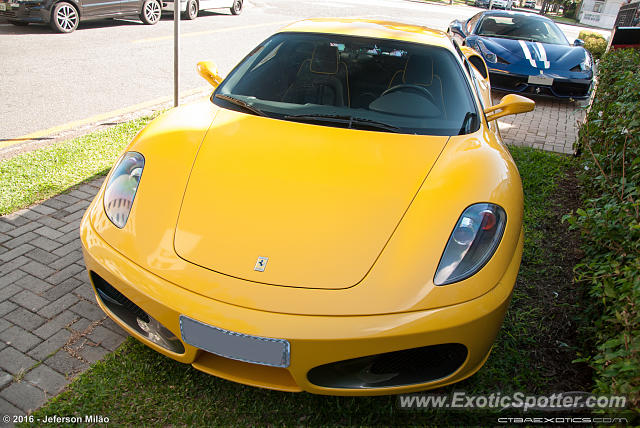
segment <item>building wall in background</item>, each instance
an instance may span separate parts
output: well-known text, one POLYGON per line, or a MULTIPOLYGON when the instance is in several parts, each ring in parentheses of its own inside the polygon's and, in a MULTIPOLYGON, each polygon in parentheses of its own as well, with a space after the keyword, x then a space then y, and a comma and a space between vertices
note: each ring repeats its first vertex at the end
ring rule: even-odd
POLYGON ((620 6, 628 2, 625 0, 584 0, 578 16, 578 21, 583 24, 598 27, 600 28, 613 29, 614 25, 620 6))

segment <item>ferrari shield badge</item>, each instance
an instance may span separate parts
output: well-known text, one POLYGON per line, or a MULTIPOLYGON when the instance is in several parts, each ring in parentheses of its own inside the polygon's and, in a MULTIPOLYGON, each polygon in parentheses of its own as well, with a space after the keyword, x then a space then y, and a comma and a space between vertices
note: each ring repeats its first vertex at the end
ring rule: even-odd
POLYGON ((259 257, 258 258, 254 268, 255 271, 263 272, 265 270, 267 262, 268 262, 268 257, 261 257, 263 256, 259 257))

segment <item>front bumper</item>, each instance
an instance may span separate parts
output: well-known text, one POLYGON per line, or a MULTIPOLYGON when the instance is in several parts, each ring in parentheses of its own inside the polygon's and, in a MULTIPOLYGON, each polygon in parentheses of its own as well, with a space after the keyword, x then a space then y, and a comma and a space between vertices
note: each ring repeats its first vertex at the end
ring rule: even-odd
MULTIPOLYGON (((101 299, 97 299, 102 309, 124 329, 151 348, 182 363, 192 364, 196 369, 226 379, 249 385, 284 391, 306 391, 318 394, 345 395, 377 395, 411 392, 439 387, 460 381, 474 374, 485 362, 500 327, 509 302, 522 255, 523 237, 521 233, 516 252, 504 276, 492 290, 476 299, 460 304, 423 311, 369 316, 313 316, 266 312, 223 303, 191 292, 166 281, 133 263, 107 244, 95 231, 86 215, 81 226, 81 238, 86 266, 94 279, 98 275, 151 317, 167 328, 181 343, 180 352, 173 352, 149 340, 136 329, 109 310, 101 299), (452 343, 466 347, 465 359, 454 370, 444 376, 424 382, 391 386, 358 388, 321 386, 310 373, 314 367, 317 380, 320 367, 335 362, 403 350, 452 343), (196 348, 182 341, 179 318, 181 314, 206 324, 246 335, 285 339, 290 343, 290 362, 287 367, 272 367, 229 359, 196 348)), ((340 291, 331 291, 338 299, 340 291)))
POLYGON ((41 2, 27 2, 9 3, 0 1, 1 6, 0 7, 0 17, 4 17, 10 20, 31 23, 49 23, 49 11, 45 9, 41 2))
POLYGON ((554 81, 551 86, 530 84, 528 81, 529 76, 517 74, 501 72, 495 72, 490 70, 489 74, 492 89, 508 92, 534 95, 547 96, 558 98, 584 99, 588 98, 591 90, 592 79, 575 79, 554 77, 554 81))

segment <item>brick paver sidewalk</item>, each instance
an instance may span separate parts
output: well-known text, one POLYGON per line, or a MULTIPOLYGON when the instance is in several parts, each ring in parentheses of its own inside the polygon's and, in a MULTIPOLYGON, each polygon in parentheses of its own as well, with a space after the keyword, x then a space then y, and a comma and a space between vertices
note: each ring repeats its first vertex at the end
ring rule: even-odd
POLYGON ((40 406, 57 393, 77 374, 121 344, 125 337, 124 331, 104 315, 97 305, 83 264, 78 230, 81 217, 101 184, 99 179, 21 211, 0 218, 0 414, 23 414, 40 406))
MULTIPOLYGON (((103 314, 97 305, 83 264, 78 233, 80 219, 104 179, 98 179, 29 208, 0 218, 0 414, 24 414, 41 406, 49 398, 57 394, 72 378, 121 344, 127 334, 103 314)), ((572 146, 577 134, 577 122, 582 120, 585 111, 573 103, 539 99, 534 112, 507 117, 499 121, 505 143, 572 154, 572 146)), ((495 95, 496 102, 501 96, 495 95)))
MULTIPOLYGON (((536 104, 535 111, 506 117, 498 120, 502 136, 505 143, 520 146, 524 146, 561 153, 573 154, 573 144, 576 140, 578 135, 578 123, 584 121, 585 109, 573 102, 544 98, 534 98, 536 104)), ((503 94, 493 94, 494 104, 498 103, 503 94)))

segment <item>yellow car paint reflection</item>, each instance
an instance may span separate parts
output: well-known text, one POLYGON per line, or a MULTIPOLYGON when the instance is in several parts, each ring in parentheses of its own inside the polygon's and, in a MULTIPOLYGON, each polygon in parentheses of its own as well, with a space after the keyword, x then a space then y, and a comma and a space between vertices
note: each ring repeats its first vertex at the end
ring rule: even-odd
MULTIPOLYGON (((276 115, 280 110, 317 108, 312 102, 266 100, 260 105, 270 116, 257 107, 261 98, 237 92, 237 98, 226 104, 216 99, 226 85, 242 85, 243 80, 222 79, 211 62, 198 63, 198 72, 217 89, 212 99, 171 110, 143 128, 125 151, 143 155, 144 166, 125 227, 116 227, 105 214, 104 196, 111 174, 83 217, 81 232, 85 261, 101 308, 134 337, 163 354, 215 376, 250 385, 280 390, 342 395, 376 395, 408 392, 440 387, 472 376, 486 361, 508 305, 521 259, 523 198, 518 171, 492 119, 533 109, 533 101, 513 95, 492 107, 489 83, 465 59, 474 52, 457 50, 445 33, 405 24, 367 20, 323 19, 298 22, 279 32, 279 45, 268 55, 268 41, 254 55, 266 55, 245 73, 266 68, 290 36, 300 37, 300 65, 291 68, 297 79, 306 66, 314 84, 325 85, 319 108, 332 114, 276 115), (455 60, 469 94, 468 105, 478 109, 476 125, 451 132, 404 128, 410 124, 432 123, 420 113, 390 125, 377 118, 399 116, 384 109, 405 108, 391 99, 405 99, 436 112, 442 125, 450 123, 455 101, 446 99, 447 81, 433 72, 424 84, 409 83, 408 61, 418 56, 413 46, 435 47, 455 60), (495 244, 468 277, 448 285, 433 284, 445 248, 461 225, 474 222, 460 217, 472 204, 499 206, 505 213, 499 236, 485 216, 474 226, 476 235, 460 256, 463 261, 479 252, 482 233, 495 234, 495 244), (397 86, 386 78, 381 96, 362 90, 361 107, 355 106, 359 87, 355 57, 369 62, 405 65, 387 73, 403 77, 397 86), (181 315, 204 325, 199 348, 186 341, 181 315), (260 352, 285 342, 286 363, 270 365, 260 361, 260 352), (340 40, 304 51, 309 36, 330 40, 335 35, 340 40), (223 334, 226 339, 216 344, 206 340, 223 334), (335 93, 345 94, 344 104, 335 93)), ((422 61, 428 68, 440 65, 422 61)))

